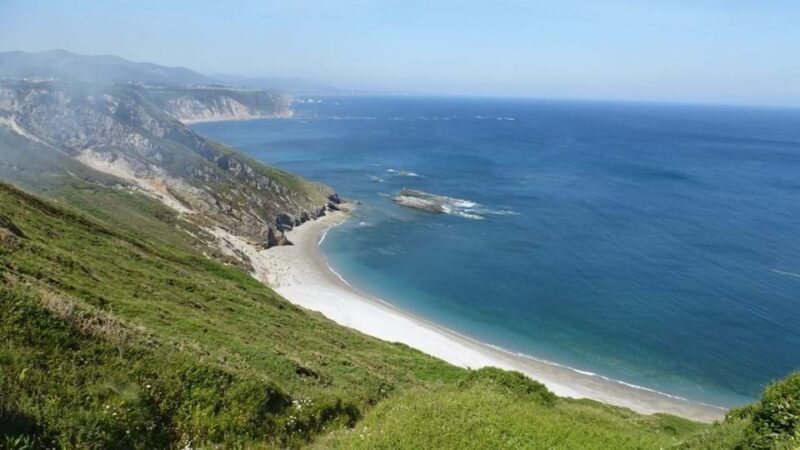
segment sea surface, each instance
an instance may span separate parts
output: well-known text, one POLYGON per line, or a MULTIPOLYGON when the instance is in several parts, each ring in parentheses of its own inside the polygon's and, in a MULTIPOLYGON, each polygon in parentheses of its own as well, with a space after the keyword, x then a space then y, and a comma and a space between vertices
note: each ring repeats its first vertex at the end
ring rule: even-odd
POLYGON ((259 160, 334 186, 342 196, 363 203, 355 218, 330 232, 322 248, 335 270, 352 283, 405 310, 492 345, 663 392, 719 406, 735 406, 756 398, 767 383, 800 368, 800 110, 646 104, 457 98, 384 97, 316 97, 298 105, 295 119, 207 123, 192 126, 200 133, 240 149, 259 160), (434 214, 396 205, 389 197, 405 187, 452 198, 447 214, 434 214))

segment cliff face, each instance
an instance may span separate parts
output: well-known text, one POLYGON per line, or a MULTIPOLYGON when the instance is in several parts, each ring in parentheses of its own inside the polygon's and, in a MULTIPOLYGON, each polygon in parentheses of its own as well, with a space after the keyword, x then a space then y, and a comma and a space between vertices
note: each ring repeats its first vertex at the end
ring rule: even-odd
POLYGON ((219 120, 263 118, 287 118, 292 116, 291 98, 284 94, 265 91, 212 87, 181 88, 179 89, 167 87, 148 90, 148 98, 173 117, 184 122, 219 120))
POLYGON ((11 151, 7 140, 0 139, 0 152, 5 158, 4 164, 30 171, 48 154, 66 156, 95 172, 101 172, 113 179, 116 186, 140 192, 157 199, 183 216, 206 227, 219 227, 257 243, 266 244, 270 235, 280 234, 279 225, 290 217, 293 223, 323 215, 335 193, 329 188, 259 163, 229 148, 201 137, 181 123, 177 118, 238 118, 253 114, 278 116, 286 113, 288 105, 273 94, 215 88, 211 89, 157 88, 140 85, 117 85, 93 86, 77 83, 6 81, 0 84, 0 128, 35 145, 27 152, 11 151))

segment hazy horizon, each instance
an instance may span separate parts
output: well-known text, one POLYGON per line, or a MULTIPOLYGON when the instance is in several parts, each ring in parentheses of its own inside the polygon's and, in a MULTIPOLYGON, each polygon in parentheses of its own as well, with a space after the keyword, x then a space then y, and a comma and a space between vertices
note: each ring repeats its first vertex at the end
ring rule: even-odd
POLYGON ((431 94, 605 100, 800 106, 800 30, 795 24, 800 4, 776 0, 754 3, 737 0, 648 5, 628 0, 618 0, 602 3, 576 0, 527 2, 507 0, 491 4, 453 0, 435 3, 357 1, 241 2, 235 7, 218 5, 213 2, 70 2, 9 0, 0 5, 0 51, 18 50, 35 52, 59 48, 82 54, 110 54, 137 61, 184 67, 206 74, 232 74, 254 77, 298 78, 350 90, 431 94))

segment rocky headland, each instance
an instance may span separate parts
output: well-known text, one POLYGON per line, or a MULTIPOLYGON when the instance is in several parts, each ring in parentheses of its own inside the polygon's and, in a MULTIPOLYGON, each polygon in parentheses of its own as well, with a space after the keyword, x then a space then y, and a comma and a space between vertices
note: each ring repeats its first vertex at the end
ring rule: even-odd
MULTIPOLYGON (((290 244, 284 233, 293 227, 337 209, 341 201, 332 189, 258 162, 230 148, 200 136, 186 126, 183 121, 264 117, 285 117, 291 115, 290 101, 281 94, 216 86, 212 88, 150 85, 141 83, 94 84, 70 81, 17 79, 0 81, 0 146, 5 150, 0 172, 4 177, 34 191, 55 190, 76 180, 136 192, 157 200, 181 218, 209 231, 220 230, 262 247, 290 244)), ((198 237, 214 245, 213 232, 198 237)))

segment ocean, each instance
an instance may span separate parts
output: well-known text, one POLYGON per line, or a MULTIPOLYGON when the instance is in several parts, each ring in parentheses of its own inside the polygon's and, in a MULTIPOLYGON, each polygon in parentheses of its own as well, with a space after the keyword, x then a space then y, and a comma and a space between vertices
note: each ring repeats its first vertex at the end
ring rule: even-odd
POLYGON ((258 160, 333 186, 343 197, 362 203, 352 220, 330 231, 321 248, 334 269, 351 283, 409 312, 489 344, 647 388, 719 406, 736 406, 753 400, 768 383, 800 368, 800 110, 654 104, 464 98, 372 97, 315 97, 298 105, 295 119, 218 122, 192 125, 199 133, 237 148, 258 160), (437 214, 399 206, 390 197, 405 188, 448 197, 446 213, 437 214))

